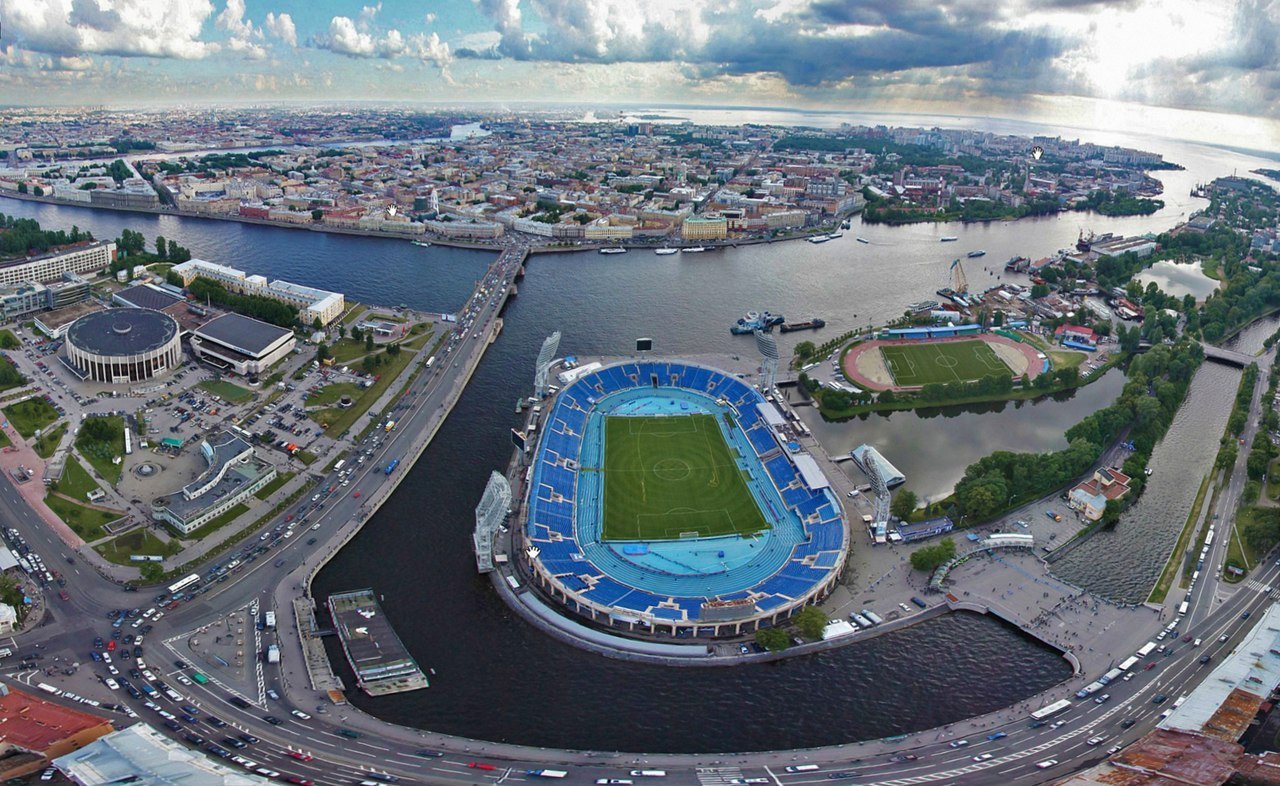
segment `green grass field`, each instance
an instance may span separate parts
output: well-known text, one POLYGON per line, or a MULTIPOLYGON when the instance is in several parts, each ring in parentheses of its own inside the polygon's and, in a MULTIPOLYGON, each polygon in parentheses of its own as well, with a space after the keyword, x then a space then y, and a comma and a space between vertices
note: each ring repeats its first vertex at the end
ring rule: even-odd
POLYGON ((926 384, 973 381, 992 374, 1012 374, 1011 370, 985 342, 977 340, 953 342, 893 345, 880 347, 880 351, 897 386, 921 386, 926 384))
POLYGON ((669 417, 606 417, 603 513, 603 539, 608 540, 663 540, 695 535, 702 537, 759 532, 769 526, 760 512, 712 414, 669 417))

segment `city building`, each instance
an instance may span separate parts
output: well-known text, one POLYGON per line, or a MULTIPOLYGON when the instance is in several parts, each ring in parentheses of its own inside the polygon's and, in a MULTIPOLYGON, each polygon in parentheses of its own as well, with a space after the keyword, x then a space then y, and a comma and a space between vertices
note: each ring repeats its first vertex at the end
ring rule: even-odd
POLYGON ((684 240, 718 240, 727 238, 728 228, 728 220, 721 216, 712 217, 704 216, 689 216, 681 225, 681 235, 684 240))
POLYGON ((9 260, 0 263, 0 285, 16 285, 31 282, 48 282, 58 280, 66 273, 87 274, 106 269, 117 257, 117 248, 114 241, 87 241, 36 256, 9 260))
POLYGON ((1102 516, 1108 501, 1121 499, 1129 490, 1130 477, 1117 470, 1103 467, 1096 470, 1091 478, 1080 483, 1069 492, 1068 501, 1071 508, 1081 511, 1089 520, 1098 521, 1102 516))
POLYGON ((266 778, 224 765, 221 761, 189 748, 179 741, 167 738, 146 723, 139 723, 119 731, 103 736, 79 751, 62 756, 54 761, 56 767, 79 786, 106 786, 110 784, 128 784, 132 786, 171 786, 176 783, 185 786, 265 786, 271 782, 266 778))
POLYGON ((180 365, 182 356, 177 322, 169 316, 149 309, 131 308, 118 308, 93 313, 76 319, 66 331, 66 363, 83 379, 104 383, 123 384, 150 380, 167 372, 180 365))
POLYGON ((290 304, 299 309, 299 319, 306 324, 311 324, 318 319, 323 326, 340 317, 345 308, 345 300, 342 294, 281 280, 269 281, 261 275, 250 275, 239 269, 199 259, 191 259, 172 268, 173 272, 181 276, 184 286, 188 286, 197 277, 211 280, 221 284, 228 290, 240 294, 262 296, 290 304))
POLYGON ((0 318, 6 321, 20 318, 29 314, 60 308, 87 300, 91 293, 91 285, 87 280, 73 272, 63 272, 60 280, 45 284, 37 282, 25 282, 9 286, 0 285, 0 318))
POLYGON ((190 343, 193 354, 201 360, 220 369, 244 376, 258 375, 287 356, 295 347, 296 341, 293 331, 238 314, 230 313, 215 318, 195 329, 191 334, 190 343))
POLYGON ((103 718, 47 701, 40 697, 0 684, 0 778, 8 779, 32 773, 48 765, 49 761, 60 756, 71 755, 113 731, 110 722, 103 718))
POLYGON ((201 475, 178 491, 156 498, 152 503, 152 519, 165 522, 183 534, 188 534, 249 497, 271 481, 278 474, 275 466, 257 457, 253 446, 236 434, 224 431, 211 434, 201 444, 200 451, 209 466, 201 475))
POLYGON ((7 635, 12 633, 16 630, 18 622, 16 608, 7 604, 0 603, 0 635, 7 635))

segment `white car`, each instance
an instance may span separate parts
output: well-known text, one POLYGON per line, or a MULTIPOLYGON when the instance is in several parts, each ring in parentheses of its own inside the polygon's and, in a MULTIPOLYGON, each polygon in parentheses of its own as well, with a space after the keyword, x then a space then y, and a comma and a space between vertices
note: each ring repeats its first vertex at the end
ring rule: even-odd
POLYGON ((311 720, 311 715, 299 710, 295 710, 290 711, 292 715, 303 720, 311 720))
POLYGON ((119 684, 112 678, 109 677, 104 680, 104 683, 109 689, 114 691, 119 689, 119 684))
POLYGON ((1035 766, 1040 769, 1047 769, 1054 766, 1058 764, 1058 761, 1055 759, 1049 759, 1036 763, 1035 766))
POLYGON ((993 758, 993 753, 984 753, 972 757, 972 760, 976 762, 980 762, 989 760, 993 758))
POLYGON ((949 746, 953 748, 958 748, 966 746, 970 743, 965 738, 960 740, 956 740, 949 743, 949 746))
POLYGON ((1107 735, 1098 735, 1089 739, 1086 744, 1090 746, 1096 746, 1106 739, 1107 739, 1107 735))

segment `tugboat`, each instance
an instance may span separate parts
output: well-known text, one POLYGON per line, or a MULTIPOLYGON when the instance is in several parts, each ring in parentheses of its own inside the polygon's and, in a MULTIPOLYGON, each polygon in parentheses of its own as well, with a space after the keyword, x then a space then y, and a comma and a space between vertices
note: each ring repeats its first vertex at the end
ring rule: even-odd
POLYGON ((416 246, 423 247, 430 247, 431 243, 427 241, 417 240, 412 240, 411 243, 416 246))
POLYGON ((749 311, 730 328, 732 334, 750 334, 759 329, 769 333, 773 326, 784 323, 783 315, 774 315, 767 311, 761 313, 749 311))
POLYGON ((784 333, 809 329, 818 329, 825 326, 825 321, 819 318, 813 318, 806 321, 791 323, 783 323, 779 330, 784 333))
POLYGON ((869 244, 869 240, 863 237, 859 236, 855 238, 857 242, 865 244, 869 244))

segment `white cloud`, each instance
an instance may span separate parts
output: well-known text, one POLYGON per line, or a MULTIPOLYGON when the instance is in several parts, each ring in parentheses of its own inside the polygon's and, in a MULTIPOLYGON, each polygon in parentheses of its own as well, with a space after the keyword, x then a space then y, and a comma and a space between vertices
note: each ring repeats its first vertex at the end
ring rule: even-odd
POLYGON ((327 36, 315 38, 314 44, 318 47, 354 58, 377 58, 392 60, 403 55, 445 69, 453 59, 448 44, 442 41, 436 33, 416 33, 406 36, 397 29, 390 29, 380 34, 369 31, 367 21, 377 14, 379 6, 365 7, 358 22, 346 16, 335 16, 331 20, 327 36))
POLYGON ((435 23, 437 16, 434 12, 430 12, 426 14, 424 19, 426 24, 430 25, 435 23))
POLYGON ((262 40, 262 31, 254 27, 251 21, 244 19, 245 9, 245 0, 228 0, 225 8, 215 19, 216 28, 229 32, 230 37, 226 45, 232 51, 239 52, 249 59, 262 59, 266 57, 266 49, 255 40, 262 40))
POLYGON ((210 0, 0 0, 0 18, 4 19, 6 36, 23 48, 59 55, 101 54, 186 59, 201 59, 219 50, 219 45, 201 40, 201 29, 215 10, 210 0))
POLYGON ((296 27, 289 13, 285 12, 277 15, 273 12, 268 12, 264 24, 265 29, 285 43, 292 47, 297 48, 297 34, 296 27))

